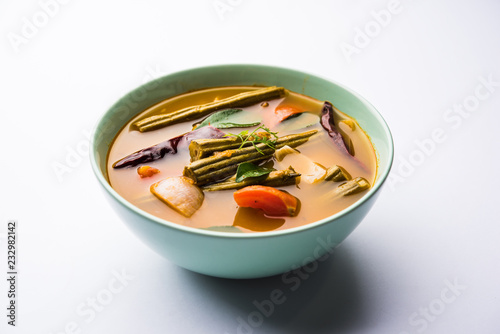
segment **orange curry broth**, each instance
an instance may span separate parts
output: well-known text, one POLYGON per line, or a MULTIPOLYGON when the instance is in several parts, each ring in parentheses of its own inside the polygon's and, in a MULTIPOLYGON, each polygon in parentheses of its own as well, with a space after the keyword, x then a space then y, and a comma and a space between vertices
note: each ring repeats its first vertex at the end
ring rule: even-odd
MULTIPOLYGON (((260 87, 220 87, 186 93, 163 101, 147 109, 128 122, 117 135, 108 155, 107 167, 109 183, 121 196, 134 205, 151 214, 177 224, 199 228, 215 226, 236 225, 246 232, 288 229, 314 222, 332 215, 344 209, 361 198, 366 192, 334 199, 328 193, 342 183, 327 181, 311 184, 302 181, 296 186, 279 187, 298 198, 301 204, 300 213, 295 217, 267 217, 253 209, 239 210, 233 198, 233 190, 204 192, 205 198, 201 207, 191 218, 186 218, 169 207, 153 195, 150 191, 151 184, 170 176, 181 176, 185 165, 189 164, 190 157, 187 148, 174 155, 167 154, 164 158, 145 164, 160 169, 160 173, 142 179, 137 172, 137 166, 118 169, 112 167, 113 163, 134 152, 190 131, 196 120, 173 125, 153 131, 143 133, 133 130, 131 124, 140 119, 153 115, 167 112, 224 98, 260 87)), ((309 127, 287 132, 285 121, 272 131, 278 130, 279 137, 292 133, 298 133, 314 129, 320 130, 308 142, 296 148, 313 161, 327 167, 339 165, 345 168, 353 177, 363 176, 372 185, 376 177, 377 167, 376 154, 368 137, 356 122, 354 130, 340 121, 354 119, 335 109, 335 120, 340 130, 349 137, 353 144, 356 159, 351 158, 340 152, 319 122, 309 127)), ((270 114, 280 104, 292 105, 320 116, 323 102, 290 91, 285 98, 268 101, 269 105, 264 107, 259 104, 241 109, 245 112, 270 114)), ((238 133, 246 128, 221 129, 227 133, 238 133)), ((264 124, 267 118, 263 116, 264 124)), ((247 128, 250 132, 254 128, 247 128)))

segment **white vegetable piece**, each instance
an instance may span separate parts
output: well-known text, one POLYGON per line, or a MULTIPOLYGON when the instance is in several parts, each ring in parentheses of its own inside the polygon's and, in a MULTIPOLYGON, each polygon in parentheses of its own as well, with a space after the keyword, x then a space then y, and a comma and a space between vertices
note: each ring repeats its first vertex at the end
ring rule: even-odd
POLYGON ((165 203, 170 207, 186 217, 191 217, 202 205, 204 198, 204 194, 198 186, 194 185, 194 181, 187 177, 181 176, 179 177, 169 177, 162 180, 151 185, 150 190, 153 194, 165 203))
POLYGON ((279 169, 284 169, 288 166, 293 166, 294 170, 301 174, 301 181, 303 181, 312 184, 321 181, 325 178, 326 174, 326 168, 318 163, 314 162, 309 158, 303 154, 296 150, 288 146, 284 146, 276 151, 275 154, 277 161, 276 166, 282 167, 279 169))

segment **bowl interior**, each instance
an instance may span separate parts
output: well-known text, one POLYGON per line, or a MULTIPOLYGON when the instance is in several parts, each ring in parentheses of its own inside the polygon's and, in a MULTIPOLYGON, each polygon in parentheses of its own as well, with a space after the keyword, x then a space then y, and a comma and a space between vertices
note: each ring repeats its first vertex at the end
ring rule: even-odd
MULTIPOLYGON (((107 154, 115 136, 128 120, 143 110, 167 98, 193 90, 212 87, 237 85, 282 86, 290 90, 310 96, 320 100, 329 100, 340 110, 355 118, 371 139, 377 153, 378 163, 377 180, 366 196, 349 208, 335 215, 336 216, 358 205, 377 191, 388 175, 393 160, 393 144, 391 134, 387 125, 376 109, 363 98, 351 90, 334 82, 312 75, 288 69, 265 66, 251 65, 226 65, 200 68, 171 74, 148 83, 134 90, 122 98, 104 114, 94 131, 92 142, 91 163, 100 182, 109 193, 125 205, 128 203, 110 187, 107 181, 106 162, 107 154)), ((209 232, 213 233, 226 234, 223 232, 209 232)))

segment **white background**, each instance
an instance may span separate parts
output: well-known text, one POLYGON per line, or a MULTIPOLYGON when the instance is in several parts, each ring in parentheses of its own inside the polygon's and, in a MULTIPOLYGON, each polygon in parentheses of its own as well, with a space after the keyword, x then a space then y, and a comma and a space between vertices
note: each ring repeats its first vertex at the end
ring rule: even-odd
POLYGON ((47 0, 49 17, 37 0, 0 2, 0 115, 0 230, 2 234, 0 288, 0 333, 365 333, 498 333, 500 329, 500 263, 499 128, 500 86, 500 3, 496 1, 446 1, 404 0, 390 6, 389 1, 244 1, 240 0, 160 1, 68 1, 64 4, 47 0), (367 98, 383 115, 393 132, 396 150, 393 172, 374 208, 357 229, 318 270, 300 279, 296 290, 279 276, 264 279, 239 281, 211 278, 184 270, 157 255, 134 236, 109 207, 89 167, 88 135, 100 116, 124 94, 151 79, 183 69, 225 63, 254 63, 289 67, 341 82, 367 98), (7 325, 7 300, 5 235, 8 219, 18 220, 18 312, 16 328, 7 325), (284 291, 286 300, 259 324, 256 304, 268 299, 275 288, 284 291), (243 329, 238 318, 256 325, 243 329), (91 311, 94 298, 99 311, 91 311), (115 278, 124 274, 123 283, 115 278))

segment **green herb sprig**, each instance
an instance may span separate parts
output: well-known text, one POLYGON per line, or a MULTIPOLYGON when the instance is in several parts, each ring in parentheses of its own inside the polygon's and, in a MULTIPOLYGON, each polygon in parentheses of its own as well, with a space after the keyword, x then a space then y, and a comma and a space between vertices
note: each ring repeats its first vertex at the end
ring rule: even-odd
POLYGON ((258 148, 257 144, 262 143, 266 145, 275 151, 275 145, 278 138, 277 132, 273 132, 268 128, 264 125, 260 125, 260 126, 253 130, 250 134, 248 130, 245 130, 237 134, 228 133, 224 136, 232 136, 240 138, 242 142, 239 149, 243 147, 247 143, 251 143, 260 154, 265 154, 258 148), (259 130, 263 130, 270 135, 268 136, 261 136, 256 133, 259 130))

